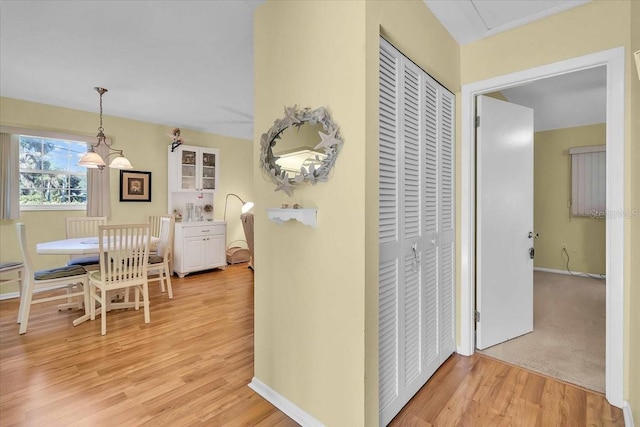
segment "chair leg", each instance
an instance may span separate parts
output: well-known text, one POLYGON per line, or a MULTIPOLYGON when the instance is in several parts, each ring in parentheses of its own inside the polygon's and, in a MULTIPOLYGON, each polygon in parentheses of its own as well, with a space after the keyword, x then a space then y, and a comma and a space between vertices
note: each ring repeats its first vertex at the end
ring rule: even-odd
MULTIPOLYGON (((77 297, 77 299, 74 303, 74 297, 67 297, 67 303, 59 304, 58 307, 58 311, 61 311, 65 309, 71 309, 73 308, 82 309, 83 300, 81 297, 77 297)), ((77 292, 80 284, 73 284, 67 286, 66 291, 68 295, 72 293, 77 292)))
POLYGON ((96 301, 95 296, 96 298, 95 286, 90 282, 89 281, 90 302, 90 320, 95 320, 95 313, 96 301))
POLYGON ((90 292, 90 287, 88 279, 88 277, 83 284, 83 300, 85 315, 86 316, 90 310, 90 306, 91 302, 90 301, 91 297, 90 292))
POLYGON ((158 271, 157 269, 158 278, 159 284, 160 282, 161 292, 163 293, 166 291, 165 286, 164 274, 164 270, 163 269, 159 269, 158 271))
POLYGON ((28 321, 32 299, 33 292, 35 285, 34 280, 28 277, 24 292, 20 302, 21 308, 19 309, 20 317, 20 322, 19 334, 23 334, 26 333, 28 321))
POLYGON ((19 281, 18 281, 19 303, 19 309, 17 319, 17 320, 18 325, 21 321, 22 314, 23 310, 24 290, 25 286, 24 285, 25 275, 23 270, 19 270, 18 273, 18 277, 19 281))
POLYGON ((139 310, 140 302, 140 288, 139 286, 135 286, 134 288, 135 296, 135 300, 134 308, 136 311, 139 310))
POLYGON ((163 273, 164 275, 164 280, 166 280, 167 287, 169 299, 173 299, 173 294, 171 280, 171 276, 168 263, 166 263, 164 269, 163 273))
POLYGON ((107 294, 106 290, 103 286, 101 289, 101 301, 102 299, 101 308, 101 335, 106 335, 106 324, 107 306, 106 302, 107 300, 107 294))
POLYGON ((148 282, 145 281, 142 286, 142 288, 144 312, 145 323, 150 323, 150 318, 149 301, 148 282))

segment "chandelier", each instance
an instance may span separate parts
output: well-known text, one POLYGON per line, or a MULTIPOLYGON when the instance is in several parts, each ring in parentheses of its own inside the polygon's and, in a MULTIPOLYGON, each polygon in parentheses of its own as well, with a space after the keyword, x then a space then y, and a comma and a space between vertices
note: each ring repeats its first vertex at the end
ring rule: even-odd
POLYGON ((103 170, 107 164, 106 163, 110 157, 115 156, 109 165, 110 168, 119 169, 134 169, 129 161, 123 154, 123 150, 117 150, 112 148, 110 143, 105 138, 103 124, 103 117, 102 96, 109 90, 99 87, 93 88, 99 93, 100 99, 100 124, 98 128, 97 140, 97 144, 91 146, 88 152, 82 156, 78 164, 88 168, 96 168, 103 170), (110 151, 103 159, 95 150, 102 144, 110 151))

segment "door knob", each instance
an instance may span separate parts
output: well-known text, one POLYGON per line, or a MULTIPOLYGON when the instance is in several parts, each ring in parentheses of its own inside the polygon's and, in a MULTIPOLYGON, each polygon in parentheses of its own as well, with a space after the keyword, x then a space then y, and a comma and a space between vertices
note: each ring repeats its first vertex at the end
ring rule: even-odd
POLYGON ((529 248, 529 255, 531 259, 534 259, 534 252, 535 252, 533 247, 529 248))
POLYGON ((418 270, 418 265, 419 261, 418 257, 417 248, 418 244, 416 243, 415 242, 412 246, 412 250, 414 255, 414 258, 412 264, 412 270, 415 272, 419 271, 418 270))

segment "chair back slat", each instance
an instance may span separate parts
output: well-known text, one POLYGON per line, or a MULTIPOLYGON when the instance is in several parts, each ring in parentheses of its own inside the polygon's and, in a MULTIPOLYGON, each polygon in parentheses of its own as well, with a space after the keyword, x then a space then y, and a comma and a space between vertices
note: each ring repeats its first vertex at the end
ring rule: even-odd
MULTIPOLYGON (((98 237, 99 226, 107 224, 107 217, 68 217, 65 219, 66 231, 66 238, 98 237)), ((71 260, 85 257, 82 255, 70 255, 69 258, 71 260)))
POLYGON ((132 284, 146 282, 147 278, 147 267, 149 251, 150 231, 150 224, 134 224, 130 225, 99 226, 99 246, 102 256, 100 264, 101 276, 105 282, 112 283, 128 282, 132 284))
POLYGON ((107 221, 107 217, 66 217, 66 237, 69 238, 94 237, 98 236, 98 227, 102 225, 106 225, 107 221))
POLYGON ((172 252, 174 229, 174 218, 171 216, 161 217, 160 224, 159 234, 158 236, 160 240, 158 244, 157 254, 163 258, 167 257, 171 258, 172 252))
POLYGON ((27 277, 32 277, 35 271, 33 267, 33 262, 27 247, 27 241, 25 223, 19 222, 15 224, 18 237, 18 241, 21 252, 23 259, 27 277))
POLYGON ((173 218, 173 215, 153 215, 148 217, 148 224, 149 222, 151 228, 150 231, 151 236, 156 237, 160 237, 161 227, 163 217, 164 218, 173 218))

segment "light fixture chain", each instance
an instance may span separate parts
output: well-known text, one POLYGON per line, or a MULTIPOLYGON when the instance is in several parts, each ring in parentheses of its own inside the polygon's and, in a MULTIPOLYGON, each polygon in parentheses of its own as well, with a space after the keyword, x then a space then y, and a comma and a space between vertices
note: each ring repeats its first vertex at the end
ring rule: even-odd
POLYGON ((103 126, 103 102, 102 104, 103 91, 99 91, 100 97, 99 103, 100 107, 100 125, 98 129, 101 134, 104 131, 103 126))

